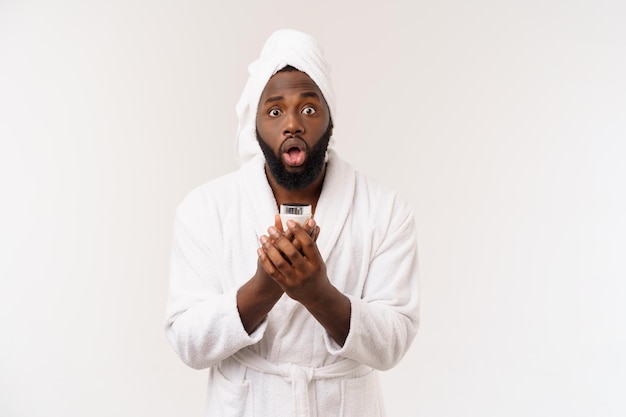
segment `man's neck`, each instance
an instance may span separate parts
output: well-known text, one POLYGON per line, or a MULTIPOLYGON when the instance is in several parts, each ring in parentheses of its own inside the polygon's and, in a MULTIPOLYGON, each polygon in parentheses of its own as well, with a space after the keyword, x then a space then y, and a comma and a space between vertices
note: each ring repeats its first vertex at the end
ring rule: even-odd
POLYGON ((326 166, 324 166, 318 178, 310 185, 305 188, 296 190, 289 190, 279 185, 271 174, 267 166, 265 166, 265 172, 277 203, 277 207, 279 208, 281 204, 293 203, 308 204, 312 205, 312 212, 315 213, 315 209, 321 193, 326 171, 326 166))

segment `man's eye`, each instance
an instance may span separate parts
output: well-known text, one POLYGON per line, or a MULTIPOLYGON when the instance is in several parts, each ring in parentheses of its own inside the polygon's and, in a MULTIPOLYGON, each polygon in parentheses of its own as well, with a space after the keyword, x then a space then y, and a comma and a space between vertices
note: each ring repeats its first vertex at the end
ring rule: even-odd
POLYGON ((306 106, 301 112, 307 115, 312 115, 316 113, 316 109, 310 106, 306 106))
POLYGON ((272 109, 269 111, 269 115, 273 117, 276 117, 280 115, 281 114, 280 110, 276 109, 272 109))

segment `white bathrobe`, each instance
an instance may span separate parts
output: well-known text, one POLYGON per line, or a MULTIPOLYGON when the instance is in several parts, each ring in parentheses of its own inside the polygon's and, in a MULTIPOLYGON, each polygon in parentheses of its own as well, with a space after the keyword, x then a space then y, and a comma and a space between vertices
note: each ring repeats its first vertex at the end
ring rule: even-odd
POLYGON ((376 184, 330 151, 324 186, 314 216, 321 230, 317 243, 333 285, 349 297, 351 304, 350 330, 344 345, 340 347, 303 306, 284 294, 260 326, 250 336, 243 328, 236 305, 236 292, 256 272, 258 240, 274 222, 277 205, 265 176, 263 156, 257 155, 235 172, 209 182, 192 191, 178 207, 174 227, 169 296, 165 325, 168 339, 181 359, 194 369, 210 368, 206 417, 252 416, 275 417, 337 416, 373 417, 384 415, 376 371, 390 369, 403 357, 416 335, 418 324, 418 272, 415 223, 412 211, 396 194, 376 184))

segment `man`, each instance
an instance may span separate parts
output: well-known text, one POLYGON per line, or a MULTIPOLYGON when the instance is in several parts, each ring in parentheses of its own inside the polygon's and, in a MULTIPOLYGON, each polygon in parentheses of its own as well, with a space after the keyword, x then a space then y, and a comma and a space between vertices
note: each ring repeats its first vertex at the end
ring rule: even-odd
POLYGON ((384 412, 376 371, 392 368, 403 357, 416 335, 418 324, 418 293, 416 239, 413 213, 398 196, 357 172, 333 151, 334 98, 327 65, 316 42, 304 33, 283 29, 269 36, 259 59, 249 66, 250 77, 237 107, 239 122, 236 145, 241 164, 240 169, 193 190, 178 207, 175 219, 166 323, 166 335, 180 358, 194 369, 210 368, 206 416, 324 416, 383 416, 384 412), (289 221, 285 231, 277 210, 281 203, 311 204, 314 217, 302 225, 289 221))

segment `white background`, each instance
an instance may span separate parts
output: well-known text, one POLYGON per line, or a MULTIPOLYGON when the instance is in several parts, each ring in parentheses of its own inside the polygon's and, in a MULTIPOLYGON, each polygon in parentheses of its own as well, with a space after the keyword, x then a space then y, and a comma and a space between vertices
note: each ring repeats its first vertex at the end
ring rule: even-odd
POLYGON ((338 151, 357 168, 400 191, 414 207, 419 228, 422 314, 421 332, 403 362, 382 376, 390 417, 496 416, 626 416, 626 265, 626 46, 626 3, 617 0, 437 1, 167 1, 163 0, 69 1, 0 1, 0 415, 9 417, 36 416, 201 416, 205 390, 205 371, 194 371, 180 362, 165 340, 163 329, 171 226, 176 205, 191 188, 236 168, 233 146, 236 123, 234 107, 247 77, 247 64, 256 58, 266 37, 277 28, 296 28, 315 35, 330 61, 339 101, 335 133, 338 151))

